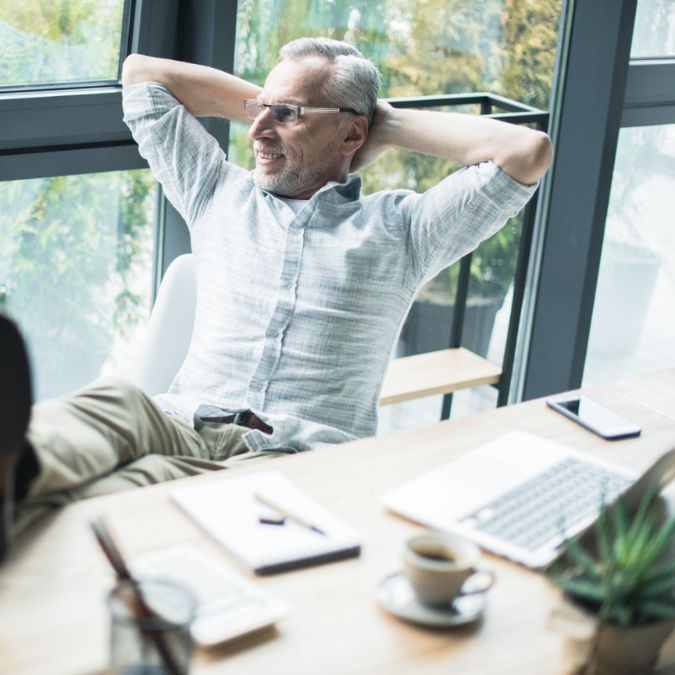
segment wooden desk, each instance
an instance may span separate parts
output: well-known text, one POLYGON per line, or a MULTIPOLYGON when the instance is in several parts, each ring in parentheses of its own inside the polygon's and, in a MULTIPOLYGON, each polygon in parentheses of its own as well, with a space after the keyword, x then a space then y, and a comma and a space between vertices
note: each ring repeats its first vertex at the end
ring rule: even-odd
MULTIPOLYGON (((383 436, 276 461, 274 466, 312 496, 363 533, 365 545, 360 558, 259 579, 259 583, 289 601, 293 611, 275 627, 211 652, 197 652, 192 672, 211 673, 315 675, 435 673, 546 675, 560 673, 561 636, 547 628, 549 614, 559 595, 540 575, 486 554, 486 562, 498 575, 484 620, 475 626, 446 631, 417 628, 390 616, 376 604, 375 593, 381 578, 398 569, 402 542, 419 528, 386 512, 380 504, 381 494, 409 479, 511 429, 523 429, 641 469, 675 443, 675 369, 589 390, 593 397, 643 426, 642 438, 607 443, 550 410, 539 400, 413 431, 383 436)), ((16 674, 69 675, 103 669, 107 658, 107 616, 103 599, 112 582, 111 574, 86 525, 89 518, 102 513, 109 517, 127 555, 135 555, 185 540, 227 560, 227 556, 169 501, 168 494, 175 482, 70 505, 23 536, 0 574, 0 672, 16 674)), ((193 482, 226 479, 226 472, 188 479, 193 482)), ((675 661, 673 645, 667 660, 675 661)), ((261 464, 244 471, 261 470, 261 464)))

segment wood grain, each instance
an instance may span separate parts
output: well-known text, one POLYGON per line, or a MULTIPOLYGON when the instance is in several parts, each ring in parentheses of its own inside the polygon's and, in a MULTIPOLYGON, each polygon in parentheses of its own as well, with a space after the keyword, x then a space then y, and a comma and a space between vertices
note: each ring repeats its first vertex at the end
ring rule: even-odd
MULTIPOLYGON (((192 673, 217 673, 299 675, 395 674, 558 675, 564 673, 561 635, 549 627, 549 614, 558 601, 558 592, 540 575, 485 553, 485 563, 497 576, 483 622, 457 630, 430 630, 403 623, 379 607, 374 596, 383 577, 399 569, 403 541, 420 528, 385 511, 379 499, 385 491, 511 429, 523 429, 639 469, 675 444, 675 369, 589 390, 589 395, 642 426, 642 437, 618 442, 604 441, 547 408, 541 399, 416 430, 400 432, 273 461, 273 467, 364 535, 364 548, 361 557, 254 580, 290 603, 292 612, 275 627, 212 651, 196 652, 192 673)), ((182 541, 193 544, 228 564, 236 564, 171 503, 169 495, 176 482, 77 503, 65 508, 22 535, 0 575, 0 673, 64 675, 102 671, 108 662, 106 596, 113 582, 109 568, 90 533, 87 522, 98 515, 106 516, 126 555, 133 556, 182 541)), ((227 471, 186 479, 183 484, 228 479, 227 471)), ((671 640, 663 660, 675 664, 675 645, 671 640)), ((269 470, 267 462, 235 472, 269 470)))
POLYGON ((498 383, 501 373, 501 368, 462 347, 448 349, 395 359, 391 361, 383 386, 379 405, 386 405, 438 394, 444 394, 481 385, 498 383))

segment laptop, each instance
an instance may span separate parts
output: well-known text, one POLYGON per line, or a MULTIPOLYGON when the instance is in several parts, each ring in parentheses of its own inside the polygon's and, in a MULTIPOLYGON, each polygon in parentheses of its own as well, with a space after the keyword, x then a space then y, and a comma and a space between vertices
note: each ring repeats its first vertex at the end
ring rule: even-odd
POLYGON ((595 521, 602 507, 624 493, 630 507, 634 507, 648 489, 656 484, 660 489, 675 476, 675 450, 666 453, 639 477, 631 470, 522 431, 511 431, 493 441, 472 450, 452 462, 412 480, 384 495, 383 502, 389 510, 426 526, 466 536, 487 550, 533 568, 542 568, 557 558, 564 541, 581 533, 595 521))

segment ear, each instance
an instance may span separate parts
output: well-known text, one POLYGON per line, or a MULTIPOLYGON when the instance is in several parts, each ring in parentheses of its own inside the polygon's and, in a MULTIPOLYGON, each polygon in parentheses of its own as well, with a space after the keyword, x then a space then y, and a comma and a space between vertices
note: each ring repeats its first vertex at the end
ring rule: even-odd
POLYGON ((340 149, 341 154, 345 156, 353 155, 359 148, 365 144, 368 134, 368 121, 365 115, 354 115, 345 127, 340 149))

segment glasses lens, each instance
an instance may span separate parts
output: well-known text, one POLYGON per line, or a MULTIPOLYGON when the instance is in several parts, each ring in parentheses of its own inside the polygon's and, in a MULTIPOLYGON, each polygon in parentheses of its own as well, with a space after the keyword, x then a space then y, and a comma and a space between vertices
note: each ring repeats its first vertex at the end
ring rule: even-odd
POLYGON ((278 122, 284 124, 291 124, 297 120, 297 111, 293 108, 287 105, 281 104, 276 104, 271 106, 274 119, 278 122))
POLYGON ((258 102, 254 100, 244 100, 244 106, 246 115, 251 119, 255 119, 259 115, 261 108, 258 102))

